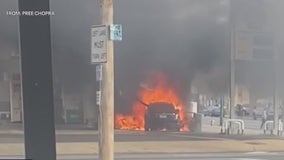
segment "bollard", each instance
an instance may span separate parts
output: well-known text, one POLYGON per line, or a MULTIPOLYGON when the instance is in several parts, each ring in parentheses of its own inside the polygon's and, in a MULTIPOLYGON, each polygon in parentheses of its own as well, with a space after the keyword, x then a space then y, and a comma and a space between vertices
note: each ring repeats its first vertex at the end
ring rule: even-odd
POLYGON ((278 125, 278 131, 277 135, 280 136, 282 136, 283 130, 283 123, 281 119, 280 118, 278 125))
MULTIPOLYGON (((274 124, 274 121, 266 121, 264 124, 264 134, 266 134, 266 132, 268 129, 268 124, 274 124)), ((270 129, 270 134, 273 135, 273 129, 270 129)))

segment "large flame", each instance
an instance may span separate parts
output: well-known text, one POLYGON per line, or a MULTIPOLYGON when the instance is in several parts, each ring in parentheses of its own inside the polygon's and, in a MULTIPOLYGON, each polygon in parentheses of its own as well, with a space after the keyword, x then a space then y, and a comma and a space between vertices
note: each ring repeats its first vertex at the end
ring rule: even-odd
MULTIPOLYGON (((143 102, 147 104, 158 102, 165 102, 173 104, 175 108, 179 110, 179 115, 181 123, 181 131, 189 131, 187 115, 186 114, 186 109, 184 104, 177 94, 178 93, 174 86, 170 86, 167 82, 167 81, 164 75, 160 73, 155 76, 154 79, 147 82, 141 85, 141 89, 138 93, 138 98, 143 102)), ((115 126, 117 129, 134 130, 144 130, 144 116, 147 109, 147 107, 140 102, 138 101, 133 104, 132 109, 132 114, 130 115, 115 114, 115 126)))

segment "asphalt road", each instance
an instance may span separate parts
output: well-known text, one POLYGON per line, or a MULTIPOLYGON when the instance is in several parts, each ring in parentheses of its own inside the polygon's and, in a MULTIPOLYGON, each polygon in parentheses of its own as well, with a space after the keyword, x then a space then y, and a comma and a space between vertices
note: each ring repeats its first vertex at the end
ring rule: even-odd
MULTIPOLYGON (((165 132, 147 132, 123 131, 123 132, 115 134, 115 141, 118 142, 129 142, 136 141, 134 142, 145 141, 184 141, 215 140, 223 137, 218 137, 218 135, 195 135, 188 133, 165 132)), ((97 142, 98 140, 98 134, 94 133, 96 134, 86 134, 82 135, 78 134, 68 135, 57 135, 56 138, 57 142, 97 142)), ((24 137, 23 135, 15 134, 17 135, 9 134, 2 134, 0 137, 0 143, 23 143, 24 141, 24 137)))
MULTIPOLYGON (((116 154, 115 156, 115 160, 283 160, 284 154, 284 153, 262 152, 247 152, 243 153, 211 153, 203 154, 205 153, 200 154, 188 153, 162 154, 157 153, 157 154, 146 153, 144 154, 116 154)), ((62 155, 57 157, 57 160, 98 160, 98 156, 96 155, 62 155)), ((5 157, 6 159, 17 158, 22 158, 24 157, 20 157, 8 156, 10 157, 5 157)), ((0 158, 0 160, 2 159, 4 158, 0 158)))
MULTIPOLYGON (((250 152, 246 153, 216 153, 210 154, 212 153, 204 154, 183 154, 185 153, 180 154, 176 153, 177 154, 119 154, 115 155, 115 159, 118 160, 283 160, 284 153, 279 153, 259 152, 250 152)), ((98 160, 98 156, 94 155, 70 155, 68 156, 62 156, 58 157, 58 160, 98 160)))
MULTIPOLYGON (((201 134, 182 132, 153 132, 133 131, 120 131, 115 134, 115 141, 118 142, 126 142, 153 141, 198 141, 219 140, 230 139, 239 140, 243 140, 266 139, 284 139, 284 137, 271 136, 267 135, 259 136, 235 135, 226 135, 210 133, 199 133, 201 134)), ((88 133, 90 134, 75 134, 57 135, 56 137, 56 141, 59 142, 97 142, 98 140, 98 136, 97 132, 92 133, 94 134, 88 133)), ((0 143, 23 143, 24 141, 24 136, 20 134, 1 134, 0 137, 0 143)))

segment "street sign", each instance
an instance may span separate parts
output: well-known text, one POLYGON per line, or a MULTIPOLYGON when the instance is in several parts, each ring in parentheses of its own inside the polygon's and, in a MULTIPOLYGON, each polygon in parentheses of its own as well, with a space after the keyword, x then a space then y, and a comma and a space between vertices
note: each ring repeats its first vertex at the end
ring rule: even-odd
POLYGON ((114 24, 116 25, 110 25, 110 39, 116 41, 121 41, 122 39, 122 25, 118 24, 114 24))
POLYGON ((92 64, 101 63, 106 63, 107 61, 107 27, 104 25, 100 26, 96 26, 92 27, 91 32, 91 62, 92 64))

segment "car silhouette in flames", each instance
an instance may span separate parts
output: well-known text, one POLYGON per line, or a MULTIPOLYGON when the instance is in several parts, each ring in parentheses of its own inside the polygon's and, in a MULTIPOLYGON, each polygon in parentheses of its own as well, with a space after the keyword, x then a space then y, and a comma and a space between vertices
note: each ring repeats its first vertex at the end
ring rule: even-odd
POLYGON ((163 130, 170 131, 180 131, 181 125, 178 110, 175 109, 174 105, 169 103, 163 102, 157 102, 147 105, 147 110, 145 114, 145 131, 163 130))

